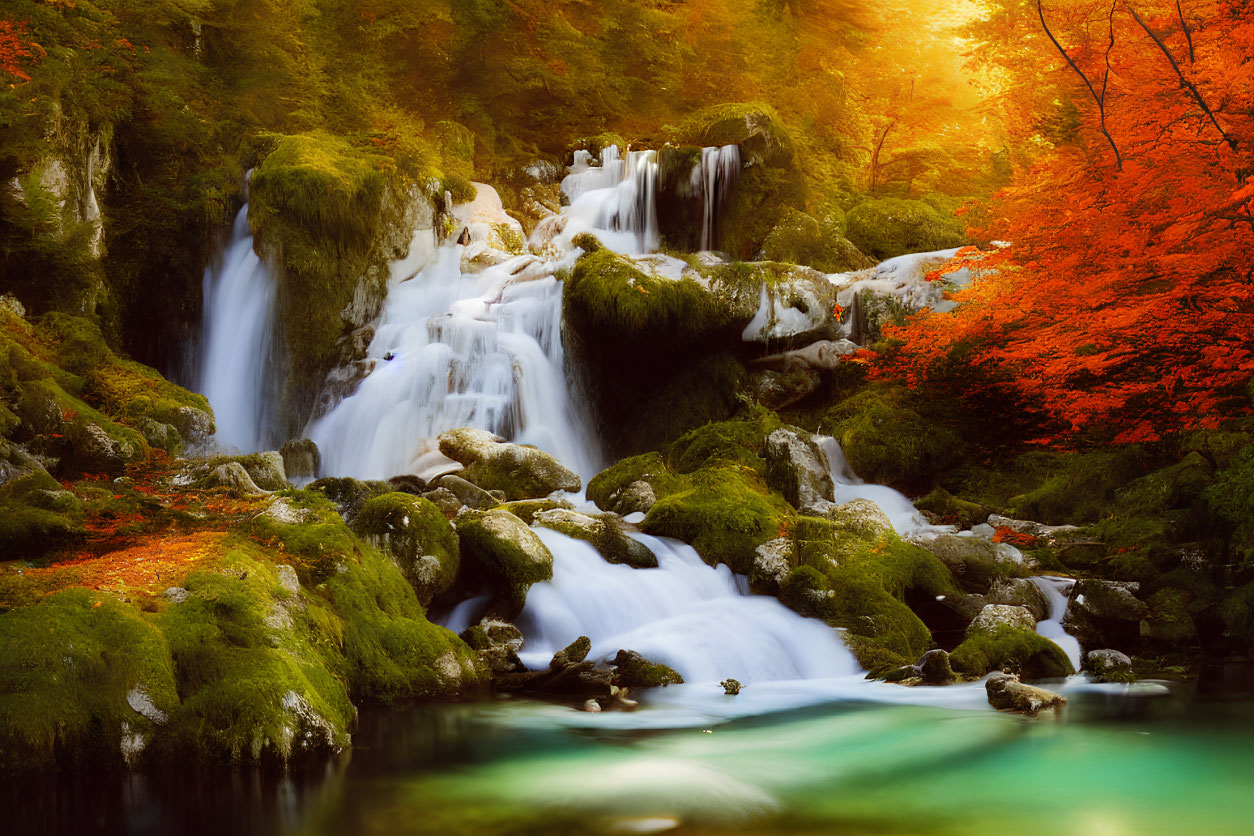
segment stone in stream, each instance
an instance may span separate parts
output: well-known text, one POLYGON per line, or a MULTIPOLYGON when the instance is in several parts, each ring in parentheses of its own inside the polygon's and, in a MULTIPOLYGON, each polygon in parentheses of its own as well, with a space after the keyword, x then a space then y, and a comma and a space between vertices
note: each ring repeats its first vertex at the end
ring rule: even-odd
POLYGON ((1136 679, 1131 660, 1128 656, 1116 650, 1110 649, 1096 649, 1089 652, 1085 657, 1083 669, 1097 682, 1130 682, 1136 679))
POLYGON ((516 516, 502 509, 484 511, 467 511, 456 519, 456 528, 460 543, 463 564, 472 580, 494 590, 502 615, 513 618, 522 608, 530 584, 551 579, 553 571, 553 556, 532 529, 516 516))
POLYGON ((501 490, 507 500, 517 500, 543 498, 557 491, 575 492, 582 486, 578 475, 568 469, 551 455, 534 447, 509 443, 493 433, 471 428, 459 428, 441 433, 439 437, 440 452, 465 466, 462 477, 486 490, 501 490))
POLYGON ((443 475, 433 483, 436 489, 444 489, 452 493, 463 506, 476 510, 487 510, 493 508, 499 504, 498 499, 481 487, 456 474, 443 475))
POLYGON ((630 650, 620 650, 612 663, 617 669, 617 682, 620 686, 641 688, 664 687, 674 684, 683 684, 683 677, 668 666, 650 661, 637 652, 630 650))
POLYGON ((563 508, 555 508, 534 513, 533 525, 551 529, 592 544, 606 561, 613 564, 623 564, 638 568, 655 568, 659 565, 656 556, 642 543, 628 536, 623 530, 621 518, 614 514, 589 515, 563 508))
POLYGON ((728 678, 720 683, 720 686, 724 688, 725 695, 735 696, 739 694, 743 686, 737 679, 728 678))
POLYGON ((1054 709, 1060 719, 1060 709, 1067 704, 1066 698, 1053 692, 1021 683, 1016 675, 996 671, 986 679, 986 691, 990 705, 997 710, 1033 716, 1046 709, 1054 709))
POLYGON ((948 653, 942 649, 933 649, 924 654, 918 665, 922 679, 928 685, 944 685, 955 681, 956 677, 950 665, 948 653))
POLYGON ((1150 613, 1149 607, 1137 597, 1140 587, 1140 583, 1082 579, 1075 584, 1071 591, 1063 627, 1086 648, 1125 647, 1132 649, 1139 647, 1142 639, 1142 622, 1150 613))

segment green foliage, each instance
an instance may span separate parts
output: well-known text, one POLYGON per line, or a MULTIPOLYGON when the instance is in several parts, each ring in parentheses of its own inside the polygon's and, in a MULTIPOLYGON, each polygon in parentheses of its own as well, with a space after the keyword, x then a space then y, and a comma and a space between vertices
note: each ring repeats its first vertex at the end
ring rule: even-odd
POLYGON ((1218 516, 1234 528, 1232 540, 1243 561, 1248 565, 1254 562, 1254 445, 1246 445, 1234 456, 1228 466, 1219 471, 1213 484, 1205 488, 1203 495, 1206 501, 1218 516))
POLYGON ((882 260, 909 253, 947 249, 962 246, 965 242, 965 224, 957 218, 937 211, 933 206, 925 202, 895 198, 877 198, 860 203, 849 211, 846 218, 848 239, 860 250, 882 260))

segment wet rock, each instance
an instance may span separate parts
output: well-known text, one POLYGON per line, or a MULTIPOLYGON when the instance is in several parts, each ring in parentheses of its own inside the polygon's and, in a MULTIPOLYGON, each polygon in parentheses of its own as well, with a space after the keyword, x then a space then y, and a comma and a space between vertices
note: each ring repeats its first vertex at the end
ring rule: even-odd
POLYGON ((423 498, 427 499, 437 506, 446 517, 454 517, 466 507, 454 493, 447 488, 441 487, 422 494, 423 498))
POLYGON ((637 652, 630 650, 620 650, 613 660, 613 665, 617 668, 616 681, 621 686, 643 688, 664 687, 674 684, 683 684, 683 677, 668 666, 650 661, 637 652))
POLYGON ((1071 592, 1063 625, 1067 632, 1076 637, 1084 648, 1126 647, 1135 649, 1141 641, 1141 623, 1149 614, 1149 607, 1135 596, 1140 589, 1139 583, 1110 581, 1094 579, 1082 579, 1075 584, 1071 592))
POLYGON ((301 479, 314 479, 318 476, 321 464, 320 452, 315 442, 307 438, 291 440, 285 443, 279 451, 286 477, 301 479))
POLYGON ((550 663, 550 670, 565 669, 584 661, 592 648, 590 640, 587 636, 580 636, 569 645, 555 654, 550 663))
POLYGON ((504 614, 511 617, 521 610, 529 585, 552 578, 553 556, 534 531, 517 517, 505 510, 495 509, 486 512, 468 511, 457 518, 456 525, 461 547, 461 556, 473 580, 495 590, 498 600, 505 608, 504 614))
POLYGON ((1088 652, 1085 657, 1084 668, 1096 682, 1130 682, 1136 679, 1131 660, 1128 656, 1116 650, 1110 649, 1096 649, 1088 652))
POLYGON ((790 427, 783 427, 772 432, 767 438, 763 453, 767 463, 767 480, 770 485, 780 491, 786 500, 804 514, 822 516, 832 504, 833 485, 825 455, 805 431, 790 427))
POLYGON ((723 687, 726 695, 737 696, 743 687, 740 681, 730 678, 720 682, 720 686, 723 687))
POLYGON ((933 538, 920 538, 917 542, 930 551, 951 571, 960 587, 966 591, 981 594, 989 593, 995 583, 1018 572, 1022 567, 1016 560, 1017 550, 979 537, 943 534, 933 538))
POLYGON ((529 525, 534 524, 536 515, 544 511, 548 511, 557 509, 574 510, 574 506, 570 501, 563 499, 525 500, 504 503, 499 507, 514 514, 529 525))
POLYGON ((486 510, 496 507, 499 503, 497 499, 481 487, 455 474, 448 474, 437 479, 434 484, 437 489, 444 489, 450 492, 462 506, 477 510, 486 510))
POLYGON ((122 475, 128 460, 134 457, 135 452, 130 445, 113 439, 98 424, 88 423, 73 428, 70 433, 70 443, 72 451, 69 468, 72 474, 107 474, 112 477, 122 475))
POLYGON ((888 683, 907 685, 916 685, 922 683, 922 673, 921 668, 917 665, 906 665, 890 671, 884 676, 884 681, 888 683))
POLYGON ((997 632, 1001 628, 1006 627, 1030 630, 1035 630, 1036 620, 1031 612, 1026 607, 1006 605, 990 604, 983 607, 970 626, 970 631, 992 634, 997 632))
POLYGON ((742 337, 745 341, 773 346, 783 345, 803 345, 823 339, 832 339, 841 337, 839 324, 833 316, 836 299, 836 290, 826 276, 813 269, 799 266, 789 266, 771 282, 762 283, 760 304, 752 320, 744 329, 742 337))
POLYGON ((753 565, 749 575, 751 588, 762 594, 778 595, 781 586, 794 566, 796 547, 792 538, 782 537, 767 542, 755 548, 753 565))
POLYGON ((623 564, 638 568, 655 568, 659 565, 656 556, 642 543, 628 536, 624 531, 619 517, 613 513, 593 516, 566 509, 558 508, 539 512, 534 515, 534 524, 557 531, 592 544, 606 561, 613 564, 623 564))
POLYGON ((581 487, 580 478, 549 454, 534 447, 508 443, 502 438, 486 431, 469 428, 461 428, 440 433, 439 442, 440 452, 465 466, 462 477, 486 490, 502 490, 509 500, 545 498, 556 491, 578 491, 581 487))
POLYGON ((657 501, 657 497, 653 487, 648 482, 637 480, 628 484, 612 495, 609 510, 623 516, 633 513, 647 513, 657 501))
POLYGON ((948 653, 941 649, 934 649, 925 653, 918 664, 921 678, 926 683, 932 685, 944 685, 955 681, 956 677, 951 667, 948 653))
POLYGON ((497 689, 560 699, 573 703, 586 705, 589 700, 596 701, 599 709, 607 705, 618 689, 613 684, 614 671, 605 666, 598 666, 586 658, 591 646, 588 637, 582 636, 554 655, 547 670, 502 674, 496 678, 497 689))
POLYGON ((237 462, 229 462, 217 466, 210 473, 204 483, 206 487, 218 487, 228 489, 233 495, 244 497, 263 495, 267 493, 255 484, 243 466, 237 462))
POLYGON ((511 623, 496 619, 484 619, 478 624, 472 626, 460 634, 460 638, 476 651, 481 662, 486 668, 496 674, 517 672, 525 670, 517 655, 524 642, 521 631, 511 623))
POLYGON ((360 481, 346 477, 324 477, 313 482, 307 487, 324 495, 337 505, 342 516, 351 524, 365 503, 372 498, 387 492, 389 487, 387 483, 372 481, 360 481))
POLYGON ((1011 674, 998 672, 990 675, 986 681, 986 691, 990 705, 998 710, 1035 716, 1042 710, 1053 709, 1057 712, 1067 704, 1067 699, 1053 692, 1021 683, 1017 677, 1011 674))
POLYGON ((388 483, 394 491, 406 493, 414 495, 421 495, 428 490, 428 486, 427 481, 416 475, 409 474, 395 476, 388 479, 388 483))
POLYGON ((1052 526, 1032 521, 1015 519, 995 514, 991 514, 987 519, 987 523, 995 528, 1004 528, 1042 540, 1049 545, 1057 544, 1061 540, 1073 535, 1080 531, 1079 526, 1069 525, 1052 526))

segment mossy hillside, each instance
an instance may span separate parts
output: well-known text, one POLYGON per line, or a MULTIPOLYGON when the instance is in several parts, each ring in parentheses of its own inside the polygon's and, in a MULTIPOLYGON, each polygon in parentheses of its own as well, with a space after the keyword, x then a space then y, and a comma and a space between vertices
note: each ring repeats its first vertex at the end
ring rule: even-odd
POLYGON ((83 522, 82 503, 33 461, 7 442, 0 440, 0 467, 8 466, 19 472, 26 470, 26 474, 0 484, 0 553, 10 559, 32 557, 78 545, 85 539, 86 533, 83 522))
POLYGON ((459 566, 459 546, 456 531, 439 510, 430 500, 404 493, 392 492, 367 500, 351 526, 355 533, 395 560, 424 605, 452 585, 459 566))
POLYGON ((976 677, 998 670, 1016 673, 1028 681, 1043 679, 1063 678, 1075 672, 1067 656, 1057 644, 1031 630, 1009 626, 1002 626, 992 633, 972 632, 950 655, 950 663, 955 671, 976 677))
POLYGON ((183 602, 167 607, 157 619, 173 660, 180 701, 172 719, 173 747, 188 758, 231 762, 286 761, 308 749, 317 753, 346 746, 355 711, 343 678, 336 675, 337 642, 343 628, 338 616, 285 583, 278 569, 259 546, 241 540, 228 549, 213 569, 194 573, 183 583, 189 595, 183 602))
POLYGON ((945 424, 924 416, 914 410, 918 397, 904 388, 877 384, 847 398, 828 410, 820 421, 819 430, 839 441, 849 466, 862 478, 871 482, 890 485, 909 494, 927 494, 938 475, 962 462, 964 441, 945 424))
POLYGON ((907 602, 936 601, 936 596, 957 597, 961 595, 946 567, 932 553, 885 530, 875 535, 852 530, 834 521, 799 516, 792 534, 797 548, 798 564, 781 585, 780 599, 798 612, 821 619, 846 631, 846 638, 862 666, 876 676, 906 664, 912 664, 934 644, 930 630, 907 602))
POLYGON ((120 743, 126 735, 137 735, 146 742, 157 730, 153 721, 131 708, 126 697, 133 690, 141 691, 158 711, 167 715, 177 710, 179 700, 173 664, 162 632, 134 607, 86 589, 71 589, 53 594, 34 606, 19 608, 0 615, 0 770, 14 772, 83 766, 101 760, 117 762, 123 758, 120 743))
POLYGON ((853 207, 846 215, 846 236, 861 251, 881 261, 908 253, 925 252, 959 247, 966 243, 965 222, 922 201, 886 197, 869 199, 853 207))

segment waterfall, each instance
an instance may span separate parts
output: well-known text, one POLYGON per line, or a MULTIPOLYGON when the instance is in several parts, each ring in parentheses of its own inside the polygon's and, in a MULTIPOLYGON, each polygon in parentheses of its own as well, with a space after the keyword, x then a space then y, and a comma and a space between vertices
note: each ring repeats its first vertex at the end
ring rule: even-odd
POLYGON ((654 252, 659 244, 657 200, 658 164, 656 150, 630 151, 624 159, 615 145, 602 149, 599 166, 591 166, 591 155, 585 151, 577 151, 570 175, 562 183, 562 192, 570 200, 570 207, 562 214, 568 218, 568 229, 581 231, 595 231, 605 245, 620 252, 633 254, 654 252))
POLYGON ((857 499, 864 499, 874 502, 888 517, 895 532, 900 535, 920 531, 930 527, 926 521, 906 496, 888 486, 866 483, 854 473, 850 467, 838 442, 834 438, 816 435, 815 440, 828 462, 829 474, 834 485, 834 502, 839 505, 857 499))
POLYGON ((761 682, 824 679, 860 674, 860 667, 837 633, 822 622, 800 616, 772 597, 747 594, 745 580, 734 575, 726 566, 708 567, 691 547, 675 540, 635 535, 658 556, 658 569, 639 569, 607 563, 590 544, 541 527, 536 531, 554 555, 554 579, 532 586, 517 624, 526 638, 520 658, 530 669, 544 669, 553 654, 581 635, 592 639, 590 658, 611 660, 619 649, 634 650, 681 673, 687 683, 715 683, 730 676, 747 685, 761 682))
POLYGON ((199 391, 208 398, 214 412, 218 446, 250 452, 262 449, 272 440, 268 437, 272 362, 271 349, 274 325, 275 279, 253 250, 253 240, 248 223, 247 202, 235 218, 231 239, 220 265, 205 271, 203 283, 203 349, 199 391))
POLYGON ((719 242, 718 231, 727 200, 738 181, 741 168, 741 159, 739 146, 733 145, 703 148, 700 162, 694 166, 692 174, 692 191, 701 195, 702 221, 701 250, 712 250, 719 242))
POLYGON ((1063 627, 1062 622, 1067 610, 1068 600, 1067 595, 1075 583, 1075 579, 1050 576, 1038 576, 1030 579, 1045 597, 1049 605, 1049 611, 1046 618, 1037 624, 1036 632, 1059 646, 1066 654, 1077 672, 1082 668, 1081 647, 1077 639, 1067 633, 1063 627))

